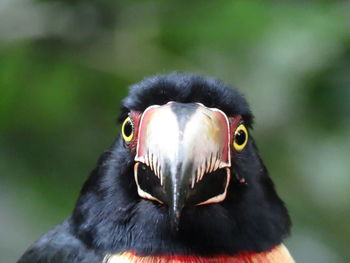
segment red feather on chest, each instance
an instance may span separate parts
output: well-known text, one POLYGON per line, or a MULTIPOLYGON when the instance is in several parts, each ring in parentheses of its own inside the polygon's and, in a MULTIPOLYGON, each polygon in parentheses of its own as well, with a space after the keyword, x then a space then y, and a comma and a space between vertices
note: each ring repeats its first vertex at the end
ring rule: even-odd
POLYGON ((284 245, 280 245, 271 250, 271 251, 259 253, 242 253, 235 256, 228 256, 224 255, 213 257, 200 257, 193 255, 172 255, 150 256, 139 256, 132 252, 125 252, 120 254, 108 255, 104 259, 103 263, 228 263, 294 263, 294 261, 287 250, 284 245))

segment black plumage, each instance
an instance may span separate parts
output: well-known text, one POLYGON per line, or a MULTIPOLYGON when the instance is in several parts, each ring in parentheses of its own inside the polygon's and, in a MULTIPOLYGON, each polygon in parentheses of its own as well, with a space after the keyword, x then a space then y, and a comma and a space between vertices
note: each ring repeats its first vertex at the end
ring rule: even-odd
MULTIPOLYGON (((235 176, 231 180, 226 199, 221 203, 199 206, 185 207, 182 213, 179 230, 175 233, 170 230, 168 207, 139 197, 133 175, 134 155, 126 146, 122 138, 118 136, 110 148, 102 154, 94 170, 84 184, 72 215, 61 225, 45 235, 30 248, 18 262, 22 263, 49 262, 101 262, 105 254, 132 251, 142 255, 159 254, 187 254, 206 255, 227 254, 232 255, 243 251, 254 252, 266 251, 280 244, 289 233, 291 223, 286 209, 276 192, 251 135, 246 148, 232 157, 232 172, 235 176), (236 179, 243 176, 247 183, 243 184, 236 179)), ((228 116, 241 115, 247 127, 252 127, 253 116, 243 96, 218 80, 195 75, 174 73, 152 77, 132 86, 128 97, 123 100, 120 122, 124 119, 130 110, 144 111, 147 107, 155 104, 160 105, 173 101, 185 103, 196 102, 224 111, 228 116)))

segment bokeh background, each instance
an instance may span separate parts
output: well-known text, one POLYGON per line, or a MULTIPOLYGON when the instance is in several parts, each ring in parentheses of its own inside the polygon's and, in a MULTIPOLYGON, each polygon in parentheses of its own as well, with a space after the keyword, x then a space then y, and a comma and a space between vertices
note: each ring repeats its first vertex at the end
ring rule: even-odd
POLYGON ((230 1, 226 0, 208 1, 44 0, 0 0, 0 262, 14 262, 33 241, 70 214, 81 186, 94 166, 100 153, 109 146, 120 130, 116 123, 121 99, 127 94, 127 87, 149 75, 179 71, 188 71, 217 77, 236 87, 245 94, 256 116, 254 135, 280 195, 287 204, 294 223, 292 236, 285 242, 298 263, 350 263, 350 10, 348 1, 230 1))

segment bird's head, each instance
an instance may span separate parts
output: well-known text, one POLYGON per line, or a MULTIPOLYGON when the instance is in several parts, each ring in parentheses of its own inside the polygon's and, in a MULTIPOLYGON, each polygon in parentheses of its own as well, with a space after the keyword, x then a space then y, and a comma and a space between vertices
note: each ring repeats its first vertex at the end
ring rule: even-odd
POLYGON ((279 244, 289 231, 290 223, 288 214, 282 202, 277 195, 273 185, 261 160, 249 131, 252 125, 252 115, 246 102, 239 93, 216 80, 193 75, 181 74, 172 74, 153 77, 131 87, 129 96, 123 101, 121 118, 121 134, 111 148, 101 158, 96 168, 84 186, 73 215, 76 234, 84 238, 89 245, 115 251, 130 250, 148 254, 157 253, 235 253, 241 251, 261 251, 279 244))
POLYGON ((151 105, 142 112, 131 111, 123 122, 121 131, 126 147, 135 154, 134 161, 134 175, 138 193, 140 197, 155 201, 168 207, 170 218, 170 223, 174 230, 178 230, 182 208, 187 207, 219 203, 225 200, 233 171, 230 158, 243 151, 249 140, 248 132, 241 115, 228 116, 221 110, 217 108, 209 108, 198 102, 182 103, 172 101, 162 105, 151 105))

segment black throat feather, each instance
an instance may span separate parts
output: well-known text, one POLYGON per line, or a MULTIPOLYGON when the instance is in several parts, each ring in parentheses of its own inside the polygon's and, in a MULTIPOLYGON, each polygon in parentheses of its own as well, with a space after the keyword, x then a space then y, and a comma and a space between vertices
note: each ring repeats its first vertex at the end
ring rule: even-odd
MULTIPOLYGON (((280 244, 289 233, 291 225, 287 210, 278 195, 254 144, 252 137, 241 154, 232 157, 232 174, 239 176, 243 175, 248 184, 241 184, 233 178, 228 190, 228 195, 222 203, 184 208, 182 213, 179 231, 173 234, 170 229, 167 207, 139 197, 133 175, 134 155, 125 146, 121 138, 117 138, 112 147, 101 156, 96 167, 84 185, 71 218, 73 234, 85 242, 87 246, 103 253, 117 253, 125 251, 132 251, 142 255, 177 254, 212 255, 223 254, 232 255, 243 252, 259 252, 268 250, 280 244)), ((249 128, 252 124, 252 115, 244 99, 239 93, 216 80, 193 75, 175 73, 170 75, 165 75, 153 77, 131 87, 130 94, 123 102, 123 116, 130 110, 142 111, 150 105, 161 105, 171 101, 186 103, 199 102, 208 107, 215 107, 221 109, 229 116, 240 114, 249 128)))

